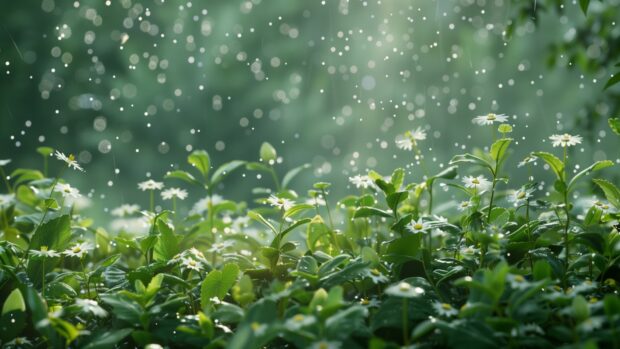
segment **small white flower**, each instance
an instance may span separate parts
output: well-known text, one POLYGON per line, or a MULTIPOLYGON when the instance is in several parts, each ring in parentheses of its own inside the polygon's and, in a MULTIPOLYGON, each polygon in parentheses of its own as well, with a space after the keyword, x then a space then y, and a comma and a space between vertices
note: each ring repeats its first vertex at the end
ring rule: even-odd
POLYGON ((79 171, 84 172, 83 168, 81 167, 75 159, 75 158, 71 153, 68 157, 63 153, 57 150, 56 150, 54 155, 55 155, 57 159, 62 161, 66 163, 69 168, 72 168, 79 171))
POLYGON ((365 189, 373 186, 374 184, 373 180, 368 176, 366 175, 363 176, 359 175, 355 175, 357 176, 349 177, 349 181, 356 186, 357 189, 361 188, 365 189))
POLYGON ((317 197, 313 197, 306 200, 306 203, 315 206, 324 206, 326 205, 326 201, 320 196, 315 196, 317 197))
POLYGON ((404 298, 412 298, 417 297, 421 295, 425 292, 423 288, 419 287, 415 287, 405 281, 401 281, 401 282, 393 285, 389 287, 385 290, 385 293, 391 296, 399 297, 404 298))
POLYGON ((213 243, 209 249, 206 251, 213 253, 213 252, 217 253, 221 253, 222 252, 227 248, 234 246, 234 242, 230 240, 225 240, 225 241, 213 243))
POLYGON ((182 258, 181 266, 185 269, 193 270, 197 271, 201 271, 202 269, 202 264, 199 262, 191 258, 182 258))
POLYGON ((112 210, 111 213, 113 216, 122 217, 129 216, 139 212, 140 208, 138 205, 132 204, 124 204, 112 210))
POLYGON ((466 188, 472 188, 481 193, 487 190, 491 186, 491 182, 487 180, 487 179, 480 175, 480 176, 475 177, 471 176, 465 176, 463 179, 466 188))
POLYGON ((288 330, 293 331, 297 331, 304 327, 314 324, 316 322, 316 318, 313 316, 307 316, 302 314, 298 314, 290 318, 285 322, 285 326, 288 330))
POLYGON ((334 341, 330 341, 320 340, 322 341, 315 342, 308 348, 313 349, 340 349, 341 347, 341 343, 339 342, 334 341))
POLYGON ((567 133, 565 133, 561 135, 553 135, 548 138, 552 141, 553 148, 559 146, 563 147, 567 147, 576 145, 581 143, 582 141, 582 137, 578 135, 571 135, 567 133))
POLYGON ((466 257, 472 257, 479 254, 480 250, 479 249, 474 247, 475 246, 464 246, 460 248, 460 254, 466 257))
POLYGON ((96 301, 88 299, 84 299, 76 298, 75 303, 77 306, 81 308, 82 312, 89 313, 97 317, 106 317, 108 313, 107 312, 107 311, 102 308, 96 301))
POLYGON ((295 204, 294 201, 284 198, 280 198, 273 195, 271 195, 267 200, 267 201, 271 206, 276 207, 285 211, 291 208, 295 204))
POLYGON ((266 325, 268 324, 263 324, 256 322, 252 322, 250 326, 255 336, 262 336, 266 331, 268 326, 266 325))
POLYGON ((68 184, 64 183, 57 183, 53 191, 60 192, 64 198, 68 197, 73 198, 78 198, 81 196, 78 189, 72 187, 68 184))
POLYGON ((8 164, 13 160, 9 159, 0 159, 0 167, 2 167, 8 164))
POLYGON ((507 278, 512 288, 521 290, 526 289, 530 286, 530 284, 522 275, 516 274, 518 275, 508 274, 507 278))
POLYGON ((513 191, 508 198, 508 201, 514 203, 515 206, 518 206, 523 203, 531 199, 532 198, 532 194, 535 190, 536 189, 532 188, 521 187, 520 189, 516 190, 513 191))
POLYGON ((138 184, 138 188, 143 191, 152 190, 159 190, 163 189, 163 185, 164 186, 162 182, 157 182, 151 179, 147 180, 138 184))
POLYGON ((408 151, 412 151, 414 144, 413 140, 407 137, 400 137, 395 140, 396 146, 400 149, 408 151))
POLYGON ((76 257, 81 258, 85 255, 91 250, 93 249, 93 245, 87 242, 81 242, 83 243, 78 243, 72 247, 62 252, 67 256, 72 257, 76 257))
POLYGON ((458 208, 458 210, 462 212, 467 210, 468 209, 473 206, 472 202, 468 200, 469 201, 463 201, 460 203, 459 204, 457 208, 458 208))
POLYGON ((215 206, 224 201, 222 197, 222 196, 215 194, 210 197, 206 197, 196 202, 190 212, 190 215, 198 214, 201 215, 207 211, 208 211, 209 205, 210 204, 211 206, 215 206))
POLYGON ((429 223, 427 222, 423 222, 421 218, 417 220, 418 221, 414 220, 413 219, 411 223, 407 225, 407 229, 411 232, 415 234, 420 233, 424 233, 429 227, 429 223))
POLYGON ((537 159, 537 157, 532 155, 527 155, 523 160, 518 163, 518 166, 519 168, 524 166, 528 164, 536 161, 537 159))
POLYGON ((475 117, 472 121, 477 124, 480 125, 491 125, 496 122, 503 123, 501 122, 505 122, 508 120, 508 116, 507 116, 503 114, 498 114, 490 113, 488 114, 475 117))
POLYGON ((185 190, 177 188, 172 188, 162 191, 161 195, 164 200, 170 200, 174 198, 179 198, 177 199, 183 200, 188 197, 188 192, 185 190))
POLYGON ((34 257, 43 258, 51 258, 60 257, 61 255, 57 252, 53 250, 49 250, 47 246, 41 246, 39 250, 34 250, 34 249, 29 251, 34 257))
POLYGON ((451 317, 457 315, 459 311, 458 310, 447 303, 442 303, 437 301, 433 303, 433 307, 438 316, 451 317))
POLYGON ((0 209, 6 207, 7 207, 12 203, 13 203, 15 197, 14 194, 0 194, 0 209))
POLYGON ((367 270, 366 275, 366 276, 370 278, 374 284, 386 283, 389 279, 378 270, 379 269, 374 268, 374 269, 367 270))

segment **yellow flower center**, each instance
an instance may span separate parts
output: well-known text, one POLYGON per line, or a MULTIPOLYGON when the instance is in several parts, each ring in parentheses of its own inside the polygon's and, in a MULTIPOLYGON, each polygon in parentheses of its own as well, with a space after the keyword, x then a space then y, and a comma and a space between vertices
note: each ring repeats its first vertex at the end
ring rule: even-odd
POLYGON ((520 275, 516 275, 514 278, 515 281, 519 282, 523 282, 525 281, 524 277, 520 275))
POLYGON ((48 251, 48 246, 41 246, 40 249, 40 251, 44 252, 48 251))
POLYGON ((472 179, 472 184, 476 185, 480 184, 480 182, 477 178, 473 178, 475 179, 472 179))
POLYGON ((380 272, 375 268, 371 270, 371 272, 372 274, 377 276, 380 275, 380 272))
POLYGON ((447 310, 451 310, 452 308, 452 306, 451 305, 446 303, 442 303, 441 305, 442 309, 447 310))
POLYGON ((399 289, 402 291, 409 291, 411 289, 411 285, 410 285, 407 283, 403 282, 399 284, 399 289))
POLYGON ((304 315, 300 314, 298 314, 293 317, 294 322, 295 321, 298 322, 302 322, 304 319, 305 318, 304 315))
POLYGON ((562 140, 565 142, 569 142, 571 139, 571 135, 570 135, 566 133, 562 135, 562 140))
POLYGON ((320 344, 319 342, 318 348, 321 349, 328 349, 329 347, 327 343, 323 342, 321 342, 320 344))
POLYGON ((494 121, 492 120, 496 120, 497 116, 496 118, 496 114, 492 113, 489 113, 487 116, 487 120, 494 121))
POLYGON ((82 250, 80 246, 75 246, 74 248, 73 246, 72 252, 75 253, 80 253, 82 250))
POLYGON ((197 264, 194 260, 190 260, 188 264, 191 266, 196 266, 197 264))
POLYGON ((252 322, 251 325, 251 327, 253 331, 257 331, 260 327, 260 323, 256 322, 252 322))
POLYGON ((414 228, 417 230, 422 230, 423 228, 423 224, 419 223, 415 223, 417 224, 414 224, 414 228))
POLYGON ((517 197, 518 199, 522 199, 525 198, 526 194, 525 192, 521 191, 519 193, 518 191, 517 197))

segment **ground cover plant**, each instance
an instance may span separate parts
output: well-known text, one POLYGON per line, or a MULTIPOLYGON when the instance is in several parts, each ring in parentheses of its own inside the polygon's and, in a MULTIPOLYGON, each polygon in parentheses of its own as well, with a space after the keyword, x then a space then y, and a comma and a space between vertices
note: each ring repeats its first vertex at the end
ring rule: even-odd
MULTIPOLYGON (((319 182, 308 188, 295 188, 294 178, 309 166, 303 166, 282 173, 276 148, 265 142, 255 158, 212 164, 207 151, 192 151, 185 168, 169 172, 163 179, 149 179, 139 184, 145 204, 124 205, 111 211, 122 226, 120 233, 113 235, 79 212, 80 191, 61 178, 68 171, 85 171, 72 156, 50 148, 39 148, 43 165, 37 169, 12 168, 10 159, 0 160, 0 172, 6 189, 0 197, 0 293, 2 301, 0 341, 5 348, 45 347, 122 348, 144 347, 257 348, 363 348, 438 347, 470 348, 516 347, 547 348, 551 347, 616 348, 620 347, 620 300, 617 293, 620 280, 620 188, 605 178, 618 171, 611 160, 579 165, 570 160, 573 148, 583 140, 576 134, 551 135, 546 149, 533 149, 524 160, 509 157, 516 146, 506 115, 491 114, 475 117, 473 123, 488 129, 494 140, 471 153, 457 154, 438 174, 426 173, 420 143, 425 141, 426 131, 418 129, 403 133, 395 145, 416 158, 420 168, 408 174, 400 167, 388 175, 371 172, 348 178, 356 190, 343 198, 330 197, 331 183, 319 182), (254 188, 255 202, 233 202, 217 187, 234 171, 251 171, 274 179, 271 188, 254 188), (524 166, 543 166, 549 175, 520 182, 509 177, 512 169, 524 166), (187 216, 177 214, 176 204, 191 193, 201 198, 187 216), (453 198, 440 203, 433 199, 439 191, 452 193, 453 198), (592 188, 594 197, 583 194, 592 188)), ((610 132, 620 135, 620 120, 609 119, 610 132)))

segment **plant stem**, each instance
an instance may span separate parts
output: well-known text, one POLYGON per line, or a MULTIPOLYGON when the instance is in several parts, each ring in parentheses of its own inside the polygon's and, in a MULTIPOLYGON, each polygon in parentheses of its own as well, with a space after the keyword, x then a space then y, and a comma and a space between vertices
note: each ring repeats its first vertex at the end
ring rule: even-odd
POLYGON ((403 321, 403 341, 406 346, 410 345, 409 344, 408 317, 408 303, 407 298, 403 298, 402 323, 403 321))
POLYGON ((279 180, 275 171, 273 167, 274 166, 270 166, 270 172, 276 187, 276 192, 280 192, 281 191, 281 187, 279 181, 279 180))
POLYGON ((321 192, 325 201, 327 213, 328 213, 328 217, 330 225, 330 233, 334 244, 338 253, 340 253, 341 249, 338 242, 336 233, 334 227, 334 225, 331 212, 327 198, 327 193, 326 195, 325 189, 321 189, 321 192))
POLYGON ((153 212, 154 212, 154 190, 150 190, 150 211, 153 212))
POLYGON ((13 193, 12 187, 11 186, 9 182, 2 166, 0 166, 0 177, 1 175, 8 191, 8 193, 13 193))

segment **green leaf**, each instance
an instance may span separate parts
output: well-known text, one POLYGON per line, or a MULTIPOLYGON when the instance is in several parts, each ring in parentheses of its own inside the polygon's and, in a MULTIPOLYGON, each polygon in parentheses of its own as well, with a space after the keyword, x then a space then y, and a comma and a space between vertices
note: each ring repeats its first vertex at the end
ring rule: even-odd
POLYGON ((207 180, 210 169, 210 158, 207 152, 203 150, 194 150, 188 157, 188 163, 195 167, 202 175, 207 180))
POLYGON ((588 8, 589 6, 590 0, 579 0, 580 7, 585 16, 586 15, 587 15, 588 8))
POLYGON ((598 185, 603 191, 607 199, 615 208, 620 209, 620 190, 612 183, 606 180, 602 179, 593 179, 594 183, 598 185))
POLYGON ((568 190, 570 190, 577 180, 587 174, 609 167, 613 166, 615 164, 611 161, 609 160, 606 160, 602 161, 597 161, 593 164, 589 166, 575 175, 570 181, 568 185, 568 190))
POLYGON ((141 323, 141 319, 143 311, 140 305, 136 302, 126 297, 119 294, 108 294, 104 295, 99 296, 103 302, 112 307, 112 314, 118 319, 126 322, 132 325, 141 323))
POLYGON ((279 247, 279 243, 283 240, 286 235, 296 228, 300 226, 311 222, 313 220, 309 218, 305 218, 294 222, 280 233, 276 238, 272 244, 272 247, 278 248, 279 247))
POLYGON ((587 319, 590 315, 590 311, 588 305, 588 303, 584 297, 579 295, 573 299, 572 306, 572 313, 574 317, 579 323, 587 319))
POLYGON ((353 217, 354 218, 358 218, 371 217, 375 216, 384 217, 388 218, 393 216, 391 214, 385 211, 372 207, 361 207, 356 210, 356 211, 353 217))
POLYGON ((26 308, 25 302, 23 297, 19 289, 14 289, 9 295, 6 299, 3 305, 2 310, 2 315, 6 314, 13 311, 18 311, 25 312, 26 308))
POLYGON ((294 168, 287 172, 283 178, 282 183, 282 187, 283 189, 287 188, 292 179, 305 169, 310 168, 310 164, 304 164, 295 168, 294 168))
POLYGON ((501 165, 501 163, 505 160, 507 149, 508 151, 509 146, 513 139, 511 138, 503 138, 494 142, 491 147, 490 152, 491 157, 496 161, 497 166, 501 165))
POLYGON ((260 156, 261 160, 268 163, 272 161, 275 161, 277 157, 277 153, 275 148, 269 143, 267 142, 262 143, 262 144, 260 148, 260 156))
POLYGON ((534 152, 533 155, 545 161, 550 167, 556 175, 559 180, 564 181, 564 165, 563 161, 558 158, 554 155, 550 153, 546 152, 534 152))
POLYGON ((389 208, 394 212, 396 212, 399 204, 408 197, 408 192, 406 191, 402 191, 400 192, 395 192, 391 194, 390 194, 386 197, 386 201, 389 208))
POLYGON ((620 83, 620 73, 617 73, 611 77, 607 82, 603 90, 605 90, 619 83, 620 83))
POLYGON ((393 185, 394 189, 394 190, 398 190, 403 185, 405 173, 404 169, 400 168, 396 168, 393 172, 391 176, 391 184, 393 185))
POLYGON ((300 203, 302 204, 297 204, 293 206, 284 213, 285 218, 294 216, 303 212, 314 209, 314 206, 310 204, 300 203))
POLYGON ((234 285, 240 270, 236 264, 228 263, 220 270, 213 270, 204 279, 201 286, 201 306, 204 308, 211 304, 211 299, 216 297, 220 300, 223 300, 230 288, 234 285))
POLYGON ((250 163, 246 163, 246 169, 254 171, 269 172, 271 172, 271 168, 268 166, 261 163, 255 162, 248 162, 250 163))
POLYGON ((246 164, 245 161, 238 160, 234 160, 229 162, 222 165, 215 170, 211 179, 211 186, 214 186, 224 179, 227 176, 234 171, 246 164))
MULTIPOLYGON (((620 118, 609 118, 608 121, 608 123, 611 129, 616 135, 620 135, 620 118)), ((620 77, 620 74, 618 74, 619 75, 620 77)))
POLYGON ((130 328, 124 328, 126 329, 112 330, 103 332, 98 335, 91 341, 86 344, 82 349, 103 349, 112 348, 116 347, 116 344, 122 340, 130 334, 134 330, 130 328))
POLYGON ((71 220, 69 215, 64 215, 59 217, 52 219, 47 222, 40 225, 35 232, 30 243, 30 249, 39 249, 43 246, 46 246, 51 249, 59 251, 64 249, 71 238, 70 226, 71 220))
POLYGON ((473 164, 488 168, 491 172, 493 171, 493 167, 487 160, 483 159, 480 157, 467 153, 468 154, 462 154, 454 156, 450 161, 450 165, 455 164, 466 163, 473 164))
POLYGON ((171 226, 161 219, 157 221, 157 229, 159 232, 159 237, 157 242, 154 247, 157 256, 156 260, 169 260, 176 256, 179 252, 179 247, 178 240, 171 226))
POLYGON ((248 211, 247 215, 248 217, 261 223, 268 227, 273 233, 277 235, 278 234, 278 230, 265 218, 259 213, 254 211, 248 211))
POLYGON ((185 171, 177 170, 168 173, 163 177, 166 179, 179 179, 191 184, 201 186, 203 185, 198 181, 197 181, 193 175, 185 171))
POLYGON ((416 234, 414 235, 406 235, 400 238, 394 240, 389 243, 383 259, 388 262, 396 263, 400 263, 415 259, 416 256, 420 248, 421 242, 421 234, 416 234))

